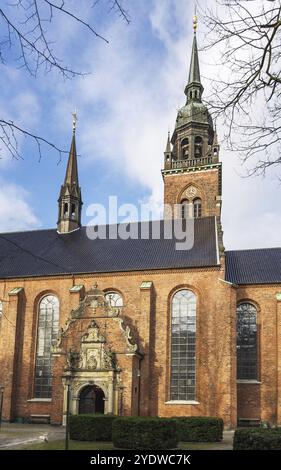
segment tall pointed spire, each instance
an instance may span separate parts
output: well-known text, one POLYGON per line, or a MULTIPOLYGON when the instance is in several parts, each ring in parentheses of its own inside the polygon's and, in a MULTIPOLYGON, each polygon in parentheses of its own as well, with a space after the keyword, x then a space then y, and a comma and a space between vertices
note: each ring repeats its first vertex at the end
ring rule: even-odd
POLYGON ((201 85, 200 69, 199 65, 198 48, 197 43, 196 32, 194 32, 193 42, 191 60, 190 64, 189 77, 188 84, 195 83, 193 82, 200 83, 201 85))
POLYGON ((78 176, 77 158, 76 145, 75 132, 73 132, 72 140, 69 155, 64 184, 68 184, 70 185, 75 184, 79 187, 78 176))
POLYGON ((78 171, 76 145, 76 135, 77 115, 75 111, 73 114, 73 133, 67 166, 64 183, 61 187, 59 200, 58 231, 60 233, 68 233, 81 227, 81 214, 82 204, 81 189, 79 186, 78 171))
POLYGON ((197 40, 196 33, 198 25, 198 19, 196 14, 193 19, 193 25, 194 33, 191 58, 189 73, 188 83, 186 87, 185 92, 188 101, 193 99, 200 101, 204 89, 201 83, 200 71, 198 51, 197 40))

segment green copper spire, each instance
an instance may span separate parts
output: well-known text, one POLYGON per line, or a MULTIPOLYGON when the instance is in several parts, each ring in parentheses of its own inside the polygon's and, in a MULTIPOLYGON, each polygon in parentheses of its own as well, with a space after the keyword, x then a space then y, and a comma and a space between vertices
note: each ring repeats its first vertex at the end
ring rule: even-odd
POLYGON ((188 84, 191 84, 195 82, 201 84, 200 71, 198 53, 198 51, 196 33, 194 33, 194 34, 191 59, 190 65, 189 76, 188 84))
POLYGON ((187 97, 187 101, 194 100, 201 101, 201 97, 204 89, 201 82, 198 51, 196 33, 198 24, 197 17, 198 16, 194 16, 193 21, 193 25, 194 33, 191 58, 188 83, 185 89, 185 93, 187 97))

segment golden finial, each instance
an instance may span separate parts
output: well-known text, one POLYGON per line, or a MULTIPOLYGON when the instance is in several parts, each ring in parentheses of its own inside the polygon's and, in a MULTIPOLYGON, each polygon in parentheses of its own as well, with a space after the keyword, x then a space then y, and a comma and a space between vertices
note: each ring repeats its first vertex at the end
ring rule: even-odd
POLYGON ((193 28, 195 33, 196 33, 198 25, 198 17, 195 15, 193 18, 193 28))
POLYGON ((198 25, 197 9, 197 6, 195 1, 194 9, 193 24, 193 28, 195 33, 196 33, 198 25))
POLYGON ((73 113, 72 111, 73 121, 73 133, 74 135, 76 130, 78 118, 77 114, 77 110, 76 109, 73 113))

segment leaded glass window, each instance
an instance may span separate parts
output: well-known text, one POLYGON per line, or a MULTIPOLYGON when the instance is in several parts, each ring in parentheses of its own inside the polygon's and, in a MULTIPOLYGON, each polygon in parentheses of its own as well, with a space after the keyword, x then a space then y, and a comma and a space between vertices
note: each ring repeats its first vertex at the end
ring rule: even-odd
POLYGON ((255 306, 250 303, 246 302, 238 305, 237 310, 237 378, 243 380, 257 380, 258 376, 257 365, 257 311, 255 306))
POLYGON ((59 329, 59 300, 53 295, 48 295, 40 301, 39 306, 38 318, 37 341, 36 361, 35 368, 35 398, 51 398, 52 390, 52 362, 51 349, 52 343, 57 337, 59 329))
POLYGON ((171 391, 170 396, 171 400, 195 400, 196 394, 196 296, 191 290, 180 290, 172 297, 172 311, 171 346, 171 391))
POLYGON ((119 293, 115 292, 108 292, 105 294, 105 298, 111 307, 123 307, 123 299, 121 295, 119 293))

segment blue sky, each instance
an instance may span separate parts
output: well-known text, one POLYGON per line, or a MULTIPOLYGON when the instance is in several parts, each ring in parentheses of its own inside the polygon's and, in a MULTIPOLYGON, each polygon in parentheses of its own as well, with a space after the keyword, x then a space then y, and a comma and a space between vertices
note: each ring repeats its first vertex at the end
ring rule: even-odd
MULTIPOLYGON (((113 12, 109 12, 107 1, 101 1, 97 7, 88 9, 89 2, 83 0, 79 2, 80 15, 95 26, 109 41, 109 45, 94 37, 78 25, 62 17, 52 25, 52 37, 56 38, 57 54, 74 69, 90 72, 87 76, 65 81, 55 70, 47 75, 42 72, 35 79, 12 61, 1 67, 0 80, 0 112, 2 116, 53 142, 60 147, 69 148, 71 139, 72 111, 78 109, 77 145, 79 156, 79 174, 84 203, 83 212, 83 224, 90 222, 85 212, 90 203, 107 204, 108 195, 117 195, 120 203, 138 204, 142 201, 151 203, 153 208, 159 208, 163 195, 161 171, 168 128, 173 129, 178 108, 184 104, 184 88, 187 80, 192 40, 193 0, 133 0, 128 2, 131 21, 129 26, 113 12)), ((1 147, 0 174, 0 231, 8 231, 55 227, 57 220, 57 198, 65 173, 66 155, 58 165, 59 155, 46 146, 43 150, 43 157, 39 163, 37 149, 32 142, 22 138, 19 143, 24 160, 12 161, 1 147)), ((279 181, 272 171, 264 178, 241 178, 244 171, 237 156, 227 152, 222 143, 221 156, 223 163, 223 224, 226 249, 279 246, 281 225, 279 201, 281 189, 279 181)), ((200 52, 200 60, 203 82, 207 93, 212 77, 216 77, 215 56, 210 61, 210 53, 200 52)), ((204 43, 204 27, 200 25, 198 35, 199 45, 204 43)), ((218 124, 219 138, 226 130, 218 124)))

